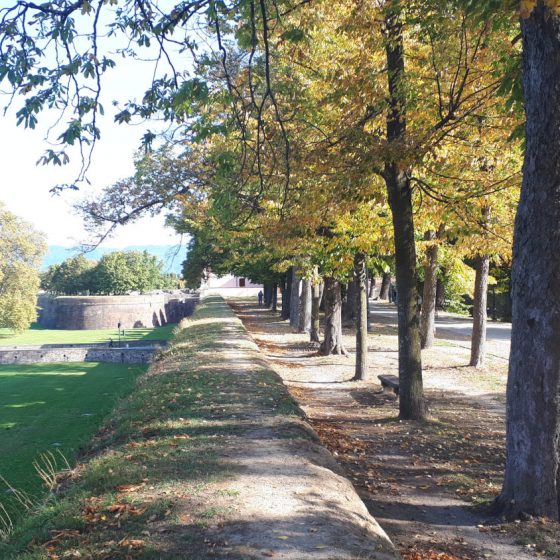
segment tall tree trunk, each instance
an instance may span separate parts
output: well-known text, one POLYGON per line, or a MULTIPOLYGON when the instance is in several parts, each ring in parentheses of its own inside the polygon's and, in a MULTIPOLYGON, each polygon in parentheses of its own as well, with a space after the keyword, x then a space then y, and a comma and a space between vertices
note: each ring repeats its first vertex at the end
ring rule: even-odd
POLYGON ((271 287, 270 283, 264 283, 263 288, 264 303, 264 307, 267 308, 270 306, 271 300, 271 287))
POLYGON ((446 295, 445 290, 445 284, 439 279, 437 279, 436 290, 436 317, 437 315, 437 311, 445 309, 445 299, 446 295))
MULTIPOLYGON (((421 355, 416 264, 416 254, 410 176, 410 170, 405 163, 394 158, 386 160, 384 174, 393 221, 398 299, 399 365, 399 412, 402 419, 425 419, 426 409, 423 393, 421 355)), ((406 103, 403 32, 400 11, 402 7, 401 3, 390 4, 385 17, 387 66, 389 97, 389 110, 387 116, 387 137, 391 152, 398 154, 406 138, 406 103)))
POLYGON ((372 291, 370 286, 375 284, 375 278, 370 277, 370 271, 366 268, 366 281, 368 289, 368 296, 366 299, 367 324, 367 331, 370 332, 372 327, 371 320, 371 315, 369 303, 369 299, 371 296, 371 291, 372 291))
POLYGON ((320 307, 322 295, 322 283, 318 277, 317 277, 312 280, 311 288, 312 286, 312 297, 311 318, 310 341, 318 343, 320 342, 320 307))
POLYGON ((311 281, 308 279, 303 279, 301 282, 300 309, 298 331, 302 333, 309 333, 311 328, 311 307, 312 303, 311 290, 311 281))
MULTIPOLYGON (((435 320, 438 258, 439 246, 436 244, 432 244, 427 248, 426 255, 426 262, 424 266, 424 273, 425 277, 423 290, 420 328, 422 348, 432 348, 435 337, 435 320)), ((434 231, 427 231, 424 238, 428 241, 435 241, 436 235, 434 231)))
POLYGON ((391 274, 392 273, 388 272, 383 273, 379 296, 379 299, 388 300, 389 298, 389 292, 391 281, 391 274))
POLYGON ((473 311, 473 324, 471 340, 471 349, 470 366, 478 368, 482 367, 484 362, 485 356, 486 330, 487 320, 487 301, 489 266, 490 260, 488 255, 480 255, 476 257, 475 271, 476 269, 473 311))
POLYGON ((298 329, 299 325, 299 313, 300 291, 301 281, 297 267, 294 267, 293 270, 291 288, 290 315, 290 324, 294 329, 298 329))
POLYGON ((339 354, 348 355, 344 346, 342 338, 342 323, 341 319, 342 305, 340 282, 331 277, 325 277, 324 282, 325 323, 324 334, 324 339, 321 345, 320 351, 322 355, 339 354))
POLYGON ((282 320, 286 320, 290 318, 291 287, 293 270, 293 267, 289 267, 285 277, 283 286, 282 295, 282 309, 281 316, 282 320))
POLYGON ((367 281, 366 259, 364 254, 359 252, 355 254, 354 263, 354 273, 357 289, 357 302, 358 300, 356 319, 356 356, 354 380, 364 380, 367 378, 368 364, 368 304, 367 281))
POLYGON ((372 298, 373 296, 376 284, 376 280, 372 273, 368 270, 368 298, 372 298))
POLYGON ((277 310, 277 306, 278 288, 278 284, 276 281, 272 286, 271 311, 276 312, 277 310))
POLYGON ((498 504, 506 514, 530 513, 558 519, 560 512, 560 466, 559 453, 560 429, 560 268, 560 157, 560 19, 540 0, 530 16, 521 20, 523 44, 523 81, 526 119, 525 134, 526 144, 521 195, 515 222, 512 279, 513 312, 506 413, 507 421, 505 480, 498 504))
POLYGON ((344 321, 352 321, 356 318, 357 310, 357 283, 355 277, 348 282, 347 287, 346 297, 343 303, 343 308, 342 315, 344 321))

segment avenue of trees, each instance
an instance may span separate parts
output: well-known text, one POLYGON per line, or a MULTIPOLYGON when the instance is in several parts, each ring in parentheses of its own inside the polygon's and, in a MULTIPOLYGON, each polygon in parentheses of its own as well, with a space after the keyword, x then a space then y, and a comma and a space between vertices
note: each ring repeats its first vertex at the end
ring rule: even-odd
MULTIPOLYGON (((162 149, 151 132, 143 138, 146 154, 138 159, 136 175, 107 188, 103 197, 80 206, 91 227, 102 237, 118 225, 164 209, 177 230, 192 236, 184 275, 191 284, 205 270, 233 272, 271 286, 282 285, 282 316, 320 342, 322 353, 346 353, 341 336, 342 285, 347 285, 347 300, 356 302, 357 348, 356 379, 367 373, 367 316, 365 308, 368 273, 387 277, 393 265, 398 288, 400 418, 423 421, 427 413, 423 394, 421 349, 432 344, 439 277, 464 275, 466 264, 474 270, 474 322, 471 366, 483 364, 489 270, 508 268, 513 253, 511 284, 513 328, 507 403, 507 458, 504 487, 495 507, 510 516, 524 512, 560 518, 560 418, 560 190, 560 18, 556 0, 376 0, 372 1, 206 0, 171 3, 168 11, 151 0, 65 0, 54 3, 9 2, 0 12, 0 81, 13 91, 19 123, 33 128, 43 108, 57 109, 58 145, 45 152, 43 163, 62 164, 77 150, 86 175, 90 151, 102 132, 97 127, 102 83, 121 66, 111 52, 157 61, 151 88, 117 110, 115 121, 126 123, 154 117, 165 119, 172 128, 162 149), (317 309, 322 295, 326 317, 320 338, 317 309), (103 39, 108 32, 122 47, 108 48, 103 39)), ((274 289, 269 289, 266 301, 275 309, 274 289)))
POLYGON ((37 295, 39 288, 39 269, 43 257, 47 249, 46 243, 43 235, 35 230, 31 225, 10 212, 0 202, 0 328, 6 328, 16 331, 25 330, 36 319, 37 307, 37 295))
POLYGON ((91 294, 89 295, 120 295, 129 293, 134 291, 143 292, 159 289, 173 289, 178 287, 179 279, 174 275, 162 272, 163 263, 155 256, 145 251, 116 251, 102 256, 100 260, 96 262, 89 260, 83 255, 72 257, 59 264, 51 265, 41 276, 41 289, 55 294, 68 295, 91 294))

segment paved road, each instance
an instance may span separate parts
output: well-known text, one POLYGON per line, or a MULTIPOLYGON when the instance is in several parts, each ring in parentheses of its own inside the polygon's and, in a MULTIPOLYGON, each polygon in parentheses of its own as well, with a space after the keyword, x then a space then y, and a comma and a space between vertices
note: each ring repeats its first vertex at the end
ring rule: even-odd
MULTIPOLYGON (((472 319, 450 313, 442 312, 436 320, 436 337, 445 339, 449 338, 459 341, 469 341, 472 330, 472 319)), ((507 358, 509 354, 509 350, 511 334, 511 323, 506 323, 489 321, 487 329, 487 339, 492 352, 497 354, 501 357, 507 358)), ((397 325, 397 316, 396 305, 372 300, 370 302, 370 309, 372 316, 382 318, 383 322, 397 325)))

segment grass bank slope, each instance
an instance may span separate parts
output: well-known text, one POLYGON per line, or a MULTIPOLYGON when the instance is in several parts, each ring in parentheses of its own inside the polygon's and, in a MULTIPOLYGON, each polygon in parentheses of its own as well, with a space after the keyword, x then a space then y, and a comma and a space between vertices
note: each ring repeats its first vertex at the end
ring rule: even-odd
POLYGON ((24 560, 75 558, 98 560, 198 559, 223 558, 242 560, 270 557, 295 560, 316 559, 395 559, 393 546, 366 509, 347 480, 336 472, 337 466, 302 419, 300 411, 230 308, 220 298, 207 298, 167 350, 141 379, 136 391, 116 409, 110 421, 92 444, 91 454, 68 480, 39 508, 14 529, 9 539, 0 544, 0 558, 24 560))

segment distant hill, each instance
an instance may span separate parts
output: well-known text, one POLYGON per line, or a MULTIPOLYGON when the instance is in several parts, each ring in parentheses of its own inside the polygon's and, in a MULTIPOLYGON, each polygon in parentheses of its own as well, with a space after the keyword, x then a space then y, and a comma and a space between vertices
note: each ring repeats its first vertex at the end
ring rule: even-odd
MULTIPOLYGON (((182 263, 185 258, 186 247, 180 247, 177 253, 177 246, 171 245, 141 245, 136 246, 128 246, 124 248, 100 247, 84 255, 91 260, 96 260, 100 259, 102 255, 117 251, 126 251, 130 250, 139 251, 146 251, 151 254, 156 256, 164 262, 164 271, 167 272, 181 273, 182 263)), ((70 248, 62 246, 53 245, 48 247, 48 251, 43 261, 42 269, 46 269, 53 264, 58 264, 70 257, 74 256, 81 251, 77 248, 70 248)))

